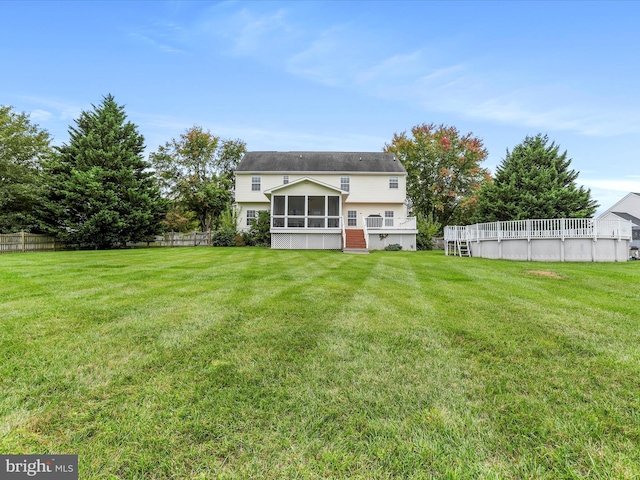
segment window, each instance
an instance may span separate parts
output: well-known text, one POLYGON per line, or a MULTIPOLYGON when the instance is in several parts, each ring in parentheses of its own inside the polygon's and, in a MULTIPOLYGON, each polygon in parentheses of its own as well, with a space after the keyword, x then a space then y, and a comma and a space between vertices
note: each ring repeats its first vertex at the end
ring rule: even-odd
POLYGON ((340 179, 340 186, 341 190, 349 192, 350 190, 350 177, 346 176, 342 176, 340 179))
POLYGON ((327 223, 328 228, 336 228, 340 227, 340 197, 336 196, 329 196, 327 200, 328 200, 328 216, 334 218, 328 218, 327 223))
POLYGON ((261 189, 261 177, 259 176, 252 176, 252 191, 260 191, 261 189))
POLYGON ((357 211, 351 211, 351 210, 347 212, 347 226, 357 226, 357 211))
POLYGON ((399 177, 395 176, 391 176, 390 178, 389 176, 389 188, 392 189, 398 189, 399 187, 399 177))
MULTIPOLYGON (((325 216, 325 196, 309 196, 308 198, 307 215, 310 217, 314 217, 325 216)), ((311 228, 324 228, 325 224, 325 218, 308 218, 308 226, 311 228)))
POLYGON ((340 215, 340 197, 336 196, 329 196, 328 199, 328 215, 336 217, 340 215))
POLYGON ((255 222, 256 218, 256 210, 247 210, 247 216, 246 214, 247 219, 246 224, 248 226, 250 226, 255 222))
POLYGON ((305 216, 305 196, 288 196, 288 216, 305 216))
POLYGON ((273 215, 284 215, 285 213, 285 196, 277 195, 274 196, 273 205, 273 215))
POLYGON ((394 212, 392 211, 385 211, 385 226, 389 227, 393 227, 394 225, 394 212))
POLYGON ((273 195, 271 205, 271 223, 272 227, 283 228, 340 228, 343 224, 341 216, 341 197, 338 195, 273 195))
POLYGON ((312 216, 325 216, 325 196, 308 196, 308 211, 307 215, 312 216))
POLYGON ((289 175, 283 175, 283 184, 288 184, 289 182, 289 175))

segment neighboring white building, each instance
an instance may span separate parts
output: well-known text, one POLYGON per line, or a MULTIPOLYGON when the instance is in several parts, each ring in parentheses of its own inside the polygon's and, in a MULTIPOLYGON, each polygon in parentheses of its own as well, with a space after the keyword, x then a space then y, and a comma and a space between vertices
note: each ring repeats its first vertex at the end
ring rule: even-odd
POLYGON ((259 210, 269 210, 271 214, 271 248, 293 249, 381 249, 390 244, 399 244, 406 250, 416 250, 416 218, 408 218, 406 196, 406 171, 394 154, 379 152, 247 152, 236 169, 235 201, 240 208, 240 230, 249 230, 259 210))
POLYGON ((640 249, 640 193, 631 192, 598 217, 601 219, 613 219, 620 218, 632 221, 632 246, 639 247, 640 249))

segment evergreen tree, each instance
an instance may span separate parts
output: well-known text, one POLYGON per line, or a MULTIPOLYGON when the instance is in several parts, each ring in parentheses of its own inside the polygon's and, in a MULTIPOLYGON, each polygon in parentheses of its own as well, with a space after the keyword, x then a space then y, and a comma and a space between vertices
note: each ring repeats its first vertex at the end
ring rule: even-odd
POLYGON ((42 185, 41 164, 51 157, 52 152, 49 134, 31 122, 27 114, 15 113, 11 107, 5 106, 0 106, 0 233, 10 233, 22 230, 33 232, 39 232, 39 223, 36 210, 40 201, 42 185))
POLYGON ((567 152, 559 153, 559 147, 553 141, 550 145, 547 135, 538 134, 534 137, 527 136, 523 142, 515 147, 512 152, 507 151, 505 158, 497 169, 494 184, 487 185, 480 191, 475 221, 486 222, 509 220, 561 218, 585 218, 593 215, 598 205, 591 197, 590 190, 576 185, 575 181, 579 173, 570 169, 571 159, 567 158, 567 152))
POLYGON ((123 246, 129 241, 140 241, 161 231, 161 224, 164 214, 164 202, 151 172, 147 170, 150 166, 143 158, 144 140, 133 123, 127 121, 124 108, 116 103, 112 95, 107 95, 99 106, 92 105, 93 110, 82 112, 76 123, 76 127, 69 127, 70 142, 59 148, 59 155, 47 166, 50 179, 48 198, 51 222, 50 226, 64 242, 82 247, 109 248, 123 246))

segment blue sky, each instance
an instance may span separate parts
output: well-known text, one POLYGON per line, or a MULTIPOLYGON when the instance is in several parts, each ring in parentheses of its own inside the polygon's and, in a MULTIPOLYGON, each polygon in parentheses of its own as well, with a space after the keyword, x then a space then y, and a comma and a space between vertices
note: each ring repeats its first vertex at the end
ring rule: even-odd
POLYGON ((485 166, 494 171, 507 152, 529 135, 545 133, 573 158, 572 167, 581 172, 577 182, 590 188, 602 211, 631 191, 640 192, 640 13, 640 2, 630 1, 377 1, 277 2, 257 1, 199 2, 180 1, 0 1, 0 65, 0 103, 31 114, 31 119, 50 132, 56 144, 68 142, 68 128, 79 115, 111 92, 146 139, 148 153, 193 125, 200 125, 225 138, 241 138, 250 150, 303 150, 380 151, 393 135, 421 123, 443 123, 480 137, 490 152, 485 166))

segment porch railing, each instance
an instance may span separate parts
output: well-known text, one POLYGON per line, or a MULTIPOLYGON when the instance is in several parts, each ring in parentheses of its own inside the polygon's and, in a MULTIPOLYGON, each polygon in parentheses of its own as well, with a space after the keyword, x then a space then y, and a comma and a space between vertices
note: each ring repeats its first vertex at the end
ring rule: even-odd
POLYGON ((272 215, 271 224, 271 228, 329 228, 342 229, 342 218, 339 216, 299 216, 277 215, 272 215))
POLYGON ((416 217, 363 217, 363 225, 369 229, 379 230, 390 229, 401 230, 405 229, 409 230, 413 230, 417 229, 416 217))
POLYGON ((363 221, 363 232, 365 240, 366 249, 368 250, 369 248, 369 236, 368 225, 365 217, 365 221, 363 221))

